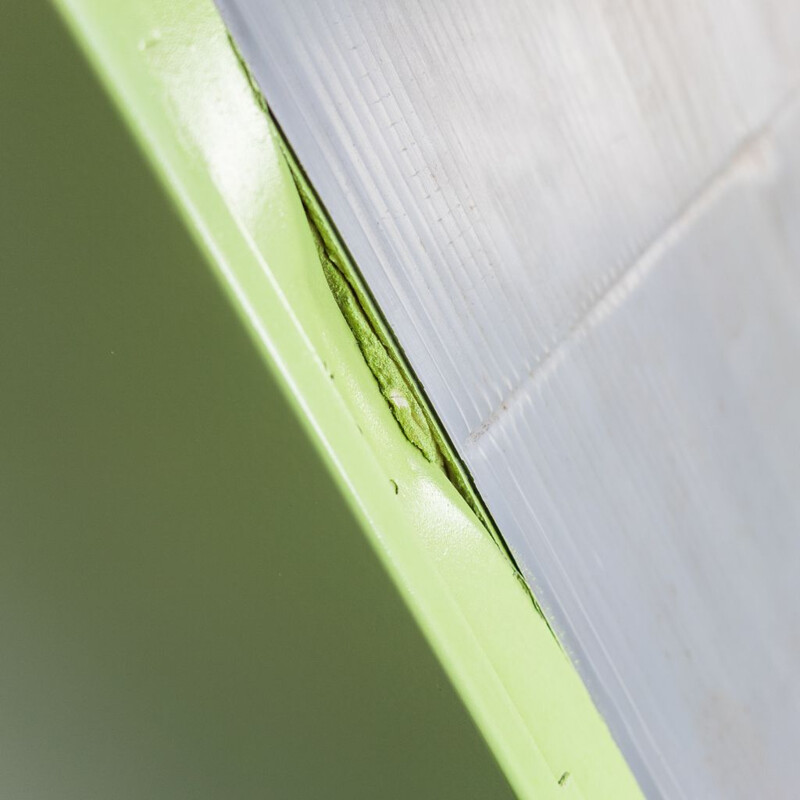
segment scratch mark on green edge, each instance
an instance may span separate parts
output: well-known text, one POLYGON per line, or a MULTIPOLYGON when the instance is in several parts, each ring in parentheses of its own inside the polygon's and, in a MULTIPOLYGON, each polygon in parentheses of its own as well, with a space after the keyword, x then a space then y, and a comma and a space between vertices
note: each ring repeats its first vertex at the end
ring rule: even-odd
POLYGON ((427 460, 444 468, 444 460, 423 410, 404 380, 400 370, 380 340, 343 272, 326 247, 318 229, 313 227, 318 253, 327 281, 339 308, 352 332, 366 361, 406 438, 419 449, 427 460))

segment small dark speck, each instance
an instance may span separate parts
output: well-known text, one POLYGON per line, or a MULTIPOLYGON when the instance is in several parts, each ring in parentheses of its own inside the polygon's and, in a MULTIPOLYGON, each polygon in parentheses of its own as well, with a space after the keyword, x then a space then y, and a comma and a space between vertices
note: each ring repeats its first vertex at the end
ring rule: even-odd
POLYGON ((144 51, 159 44, 161 40, 162 35, 160 30, 156 28, 138 42, 138 48, 140 51, 144 51))
POLYGON ((392 479, 390 479, 390 483, 393 485, 395 495, 399 494, 399 487, 397 483, 392 479))
POLYGON ((558 781, 558 786, 566 786, 569 781, 570 777, 570 772, 564 772, 558 781))

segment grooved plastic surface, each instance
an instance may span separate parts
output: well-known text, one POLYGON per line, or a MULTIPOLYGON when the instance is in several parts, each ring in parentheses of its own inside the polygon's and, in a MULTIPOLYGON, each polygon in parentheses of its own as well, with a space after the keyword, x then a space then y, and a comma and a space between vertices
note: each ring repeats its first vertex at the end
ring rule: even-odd
POLYGON ((217 0, 282 129, 346 243, 490 510, 648 795, 690 798, 788 796, 797 785, 794 755, 800 742, 800 606, 796 597, 800 545, 800 4, 789 0, 649 3, 383 3, 217 0))

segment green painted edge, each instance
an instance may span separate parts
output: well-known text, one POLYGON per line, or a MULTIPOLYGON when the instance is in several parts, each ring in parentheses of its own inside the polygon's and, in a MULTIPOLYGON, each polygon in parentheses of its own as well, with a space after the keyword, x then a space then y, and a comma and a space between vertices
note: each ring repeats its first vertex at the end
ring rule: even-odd
POLYGON ((254 98, 211 0, 54 0, 169 192, 268 368, 274 374, 375 549, 520 797, 639 798, 639 789, 577 675, 518 580, 515 569, 447 477, 404 437, 331 293, 321 265, 316 242, 278 136, 254 98))

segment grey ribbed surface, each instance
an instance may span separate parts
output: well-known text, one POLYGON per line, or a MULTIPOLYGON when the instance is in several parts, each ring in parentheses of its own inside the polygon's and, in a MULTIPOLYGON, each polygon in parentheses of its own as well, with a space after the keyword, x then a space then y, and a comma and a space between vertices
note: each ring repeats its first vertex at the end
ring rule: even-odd
POLYGON ((800 4, 794 0, 611 3, 595 2, 399 2, 218 0, 279 122, 335 222, 458 450, 648 794, 691 798, 793 796, 798 782, 793 757, 800 744, 800 607, 796 588, 800 564, 800 104, 800 4))

